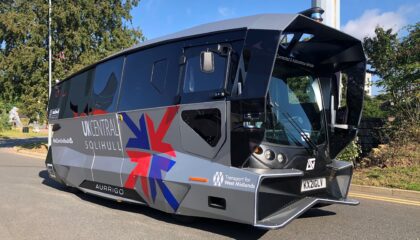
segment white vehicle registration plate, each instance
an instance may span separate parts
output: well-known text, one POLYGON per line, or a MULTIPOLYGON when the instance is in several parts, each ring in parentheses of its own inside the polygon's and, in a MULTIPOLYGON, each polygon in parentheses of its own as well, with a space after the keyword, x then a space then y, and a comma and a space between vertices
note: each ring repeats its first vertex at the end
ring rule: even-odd
POLYGON ((302 180, 301 187, 301 192, 309 191, 313 190, 326 188, 326 178, 315 178, 317 179, 312 179, 302 180))

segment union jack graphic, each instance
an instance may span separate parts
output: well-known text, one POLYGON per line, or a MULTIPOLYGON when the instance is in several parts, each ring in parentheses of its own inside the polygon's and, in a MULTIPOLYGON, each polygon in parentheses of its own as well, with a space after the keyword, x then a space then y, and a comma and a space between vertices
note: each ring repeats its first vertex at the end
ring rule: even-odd
POLYGON ((154 203, 157 196, 156 183, 161 190, 163 195, 168 203, 175 212, 179 208, 179 203, 165 184, 162 179, 162 171, 168 172, 176 163, 173 159, 177 156, 171 144, 164 142, 163 140, 171 124, 177 113, 179 106, 168 107, 156 131, 154 123, 148 114, 141 114, 138 127, 126 113, 122 113, 123 119, 132 132, 136 136, 128 140, 126 148, 134 149, 126 151, 131 161, 137 163, 125 183, 125 188, 133 189, 139 177, 144 195, 148 201, 152 200, 154 203))

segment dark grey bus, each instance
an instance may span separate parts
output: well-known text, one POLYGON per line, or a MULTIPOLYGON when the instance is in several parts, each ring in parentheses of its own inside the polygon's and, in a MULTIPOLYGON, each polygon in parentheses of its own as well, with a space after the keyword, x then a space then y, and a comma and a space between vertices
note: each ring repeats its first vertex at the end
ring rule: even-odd
POLYGON ((351 163, 337 160, 336 156, 355 138, 361 115, 366 64, 361 41, 300 14, 265 14, 206 24, 157 39, 148 41, 113 55, 74 74, 54 86, 50 98, 48 116, 53 128, 52 143, 45 163, 50 177, 59 182, 87 193, 115 200, 145 205, 176 215, 221 219, 269 229, 282 227, 311 207, 332 204, 358 205, 357 201, 347 198, 353 167, 351 163))

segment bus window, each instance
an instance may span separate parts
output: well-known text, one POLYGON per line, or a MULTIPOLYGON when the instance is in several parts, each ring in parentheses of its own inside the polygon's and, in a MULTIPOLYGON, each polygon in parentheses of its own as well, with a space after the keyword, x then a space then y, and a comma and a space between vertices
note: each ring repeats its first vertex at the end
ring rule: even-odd
POLYGON ((210 146, 215 147, 219 141, 222 135, 221 130, 221 113, 219 109, 215 108, 210 109, 188 110, 183 111, 181 116, 185 123, 187 123, 196 133, 200 135, 201 138, 207 142, 210 146))
POLYGON ((52 88, 52 90, 51 95, 49 100, 48 113, 48 118, 51 120, 62 118, 63 114, 66 104, 69 92, 69 88, 70 86, 69 81, 65 81, 61 83, 56 85, 52 88))
POLYGON ((117 102, 120 83, 124 58, 120 57, 106 62, 98 65, 95 71, 95 76, 93 84, 93 88, 92 99, 93 102, 91 111, 93 115, 104 114, 110 112, 114 112, 116 109, 116 104, 117 102))
POLYGON ((151 80, 152 85, 161 93, 164 93, 165 88, 166 84, 167 64, 167 60, 165 59, 161 59, 163 60, 156 61, 153 66, 151 80))
POLYGON ((88 104, 90 96, 91 90, 91 86, 93 78, 94 72, 94 68, 86 71, 75 76, 68 80, 70 85, 70 89, 65 109, 64 108, 63 118, 68 118, 86 116, 89 112, 89 108, 88 104))
POLYGON ((200 55, 201 51, 194 51, 194 55, 190 57, 187 57, 186 68, 184 80, 184 93, 201 92, 207 91, 218 90, 222 89, 224 83, 226 70, 227 58, 218 54, 214 54, 214 71, 209 72, 205 72, 201 70, 200 55))
POLYGON ((166 106, 176 104, 175 99, 178 90, 179 72, 179 58, 182 49, 178 44, 174 43, 143 50, 130 54, 126 58, 118 108, 118 111, 125 111, 146 108, 166 106))

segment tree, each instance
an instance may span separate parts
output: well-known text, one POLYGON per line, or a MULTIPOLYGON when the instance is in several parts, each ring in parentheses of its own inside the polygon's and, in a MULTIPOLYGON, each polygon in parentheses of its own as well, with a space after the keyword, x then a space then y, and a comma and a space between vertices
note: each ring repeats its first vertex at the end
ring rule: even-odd
MULTIPOLYGON (((32 119, 36 119, 37 113, 41 114, 41 118, 45 117, 45 112, 48 95, 48 1, 44 0, 5 0, 0 2, 0 99, 9 102, 20 102, 22 111, 32 119)), ((53 79, 62 79, 86 66, 95 62, 113 53, 133 45, 143 38, 140 30, 130 27, 132 17, 129 13, 133 7, 138 5, 139 0, 105 0, 101 1, 87 0, 68 1, 62 0, 53 0, 52 5, 52 27, 53 79)))
POLYGON ((416 23, 415 25, 407 27, 408 34, 400 40, 397 35, 392 33, 392 29, 385 30, 379 27, 375 29, 376 36, 369 38, 365 38, 363 43, 365 51, 368 57, 368 61, 373 71, 381 79, 376 83, 385 90, 386 95, 390 97, 391 105, 390 112, 396 117, 394 125, 398 132, 405 133, 398 137, 408 137, 413 134, 417 138, 420 125, 420 29, 420 23, 416 23))
POLYGON ((380 96, 375 97, 371 97, 365 94, 363 106, 363 110, 362 117, 365 118, 385 118, 386 116, 386 111, 382 110, 381 107, 384 103, 380 96))

